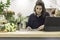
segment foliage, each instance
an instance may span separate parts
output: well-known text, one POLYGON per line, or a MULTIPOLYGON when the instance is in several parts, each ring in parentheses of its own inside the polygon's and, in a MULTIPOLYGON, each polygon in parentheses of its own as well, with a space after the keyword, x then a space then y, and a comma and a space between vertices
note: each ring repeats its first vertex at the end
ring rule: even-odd
POLYGON ((16 25, 13 23, 6 23, 8 24, 0 25, 0 32, 12 32, 16 31, 16 25))
POLYGON ((0 5, 0 14, 2 14, 4 10, 4 8, 8 8, 10 4, 10 0, 7 0, 6 4, 5 2, 4 4, 1 0, 0 5))
POLYGON ((5 11, 3 14, 8 21, 9 22, 14 22, 15 18, 12 16, 15 15, 15 12, 11 11, 5 11))

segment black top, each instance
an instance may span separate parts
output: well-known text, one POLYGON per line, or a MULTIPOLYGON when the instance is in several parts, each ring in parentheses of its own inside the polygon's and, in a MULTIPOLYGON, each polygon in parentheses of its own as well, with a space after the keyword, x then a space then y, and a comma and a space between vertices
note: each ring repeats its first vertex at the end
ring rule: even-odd
POLYGON ((45 20, 45 17, 50 15, 46 12, 44 17, 40 16, 41 17, 37 17, 34 13, 29 16, 28 22, 27 26, 29 26, 33 29, 35 29, 44 24, 45 20))

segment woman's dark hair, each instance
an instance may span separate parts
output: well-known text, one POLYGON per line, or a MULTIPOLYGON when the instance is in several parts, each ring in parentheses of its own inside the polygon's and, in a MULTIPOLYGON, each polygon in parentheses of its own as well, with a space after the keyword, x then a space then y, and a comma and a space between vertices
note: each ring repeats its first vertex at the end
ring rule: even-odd
POLYGON ((34 9, 35 13, 36 11, 36 6, 39 5, 37 6, 42 6, 42 10, 41 14, 43 15, 40 16, 43 16, 46 11, 44 3, 41 1, 42 2, 37 1, 35 6, 34 9))

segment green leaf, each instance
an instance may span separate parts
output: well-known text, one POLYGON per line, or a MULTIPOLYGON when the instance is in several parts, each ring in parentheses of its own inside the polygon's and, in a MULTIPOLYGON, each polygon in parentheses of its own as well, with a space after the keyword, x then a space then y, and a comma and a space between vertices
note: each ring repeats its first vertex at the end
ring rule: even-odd
POLYGON ((7 0, 7 5, 10 5, 10 0, 7 0))

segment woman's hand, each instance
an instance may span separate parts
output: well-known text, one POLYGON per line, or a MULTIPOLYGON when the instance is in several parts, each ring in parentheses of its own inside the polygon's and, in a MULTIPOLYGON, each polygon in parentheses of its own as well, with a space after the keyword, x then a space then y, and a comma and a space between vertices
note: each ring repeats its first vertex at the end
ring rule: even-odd
POLYGON ((27 31, 36 31, 43 30, 44 29, 44 25, 42 25, 36 29, 32 29, 32 28, 28 26, 27 29, 27 31))
POLYGON ((39 31, 36 29, 32 29, 32 28, 28 26, 27 29, 27 31, 39 31))
POLYGON ((42 30, 44 29, 44 25, 42 25, 36 29, 39 30, 37 31, 42 30))
POLYGON ((28 26, 27 29, 27 31, 32 31, 32 28, 28 26))

